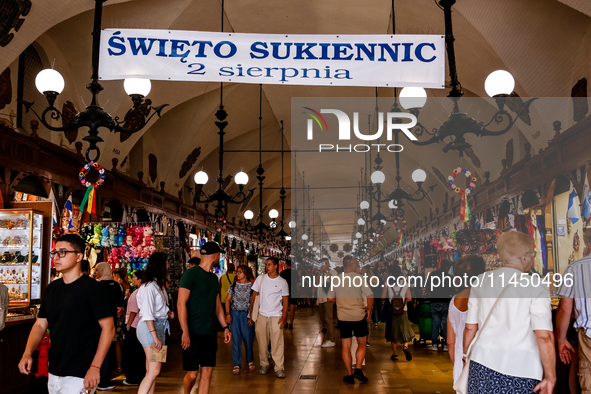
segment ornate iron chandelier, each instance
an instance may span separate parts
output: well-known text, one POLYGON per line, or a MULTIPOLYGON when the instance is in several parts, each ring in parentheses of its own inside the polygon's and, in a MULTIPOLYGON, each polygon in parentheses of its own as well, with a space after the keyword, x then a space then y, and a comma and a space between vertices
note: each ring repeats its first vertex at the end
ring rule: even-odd
POLYGON ((400 102, 401 106, 417 117, 417 125, 410 131, 418 137, 425 135, 432 136, 428 139, 423 141, 412 141, 415 145, 424 146, 442 142, 446 143, 442 149, 445 154, 450 150, 456 150, 461 158, 465 150, 472 147, 466 140, 467 134, 473 134, 480 137, 487 136, 499 136, 508 132, 513 126, 522 113, 528 113, 530 104, 537 98, 527 100, 513 118, 505 109, 505 104, 513 90, 515 85, 514 77, 507 71, 499 70, 493 72, 485 79, 485 90, 489 96, 495 98, 498 110, 487 123, 477 121, 460 110, 459 102, 464 93, 458 80, 455 56, 451 8, 457 0, 440 0, 439 4, 444 11, 445 31, 445 38, 451 85, 451 90, 447 95, 453 102, 453 109, 448 119, 438 128, 428 129, 418 121, 420 110, 426 102, 426 91, 421 88, 403 88, 400 95, 400 102), (490 126, 497 127, 491 130, 490 126))
POLYGON ((160 118, 162 110, 169 104, 153 107, 150 99, 143 100, 151 91, 151 84, 149 79, 133 78, 124 80, 124 87, 133 102, 133 107, 127 112, 122 120, 118 117, 113 117, 98 104, 98 94, 104 89, 98 81, 99 57, 102 11, 102 3, 107 0, 95 0, 95 5, 92 47, 92 70, 91 83, 85 87, 92 93, 92 103, 81 112, 77 112, 73 104, 67 101, 62 111, 54 106, 57 97, 63 91, 65 84, 63 77, 58 71, 51 69, 42 70, 36 77, 35 82, 37 89, 47 98, 48 106, 40 116, 32 107, 34 102, 21 101, 27 113, 30 109, 43 125, 49 130, 59 132, 76 131, 83 126, 88 128, 88 135, 82 139, 90 144, 86 152, 86 160, 91 161, 97 161, 100 157, 100 150, 96 143, 105 142, 98 134, 101 127, 113 132, 120 132, 121 141, 125 141, 132 134, 138 132, 156 115, 160 118), (51 121, 57 121, 61 119, 62 127, 51 126, 51 121))

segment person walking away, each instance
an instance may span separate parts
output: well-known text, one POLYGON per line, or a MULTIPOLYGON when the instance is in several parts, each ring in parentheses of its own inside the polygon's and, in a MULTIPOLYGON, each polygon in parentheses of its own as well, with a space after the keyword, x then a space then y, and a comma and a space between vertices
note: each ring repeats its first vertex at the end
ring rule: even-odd
POLYGON ((242 342, 244 341, 248 370, 251 372, 255 370, 253 349, 255 334, 254 324, 248 319, 252 292, 252 274, 250 268, 246 265, 239 265, 236 271, 236 280, 229 289, 225 307, 226 323, 230 325, 230 329, 233 334, 232 348, 233 366, 233 372, 236 376, 240 373, 242 361, 242 342))
POLYGON ((324 340, 321 346, 324 348, 335 347, 334 328, 333 312, 334 308, 334 302, 328 302, 327 294, 330 289, 332 276, 337 276, 336 271, 330 269, 330 262, 327 257, 321 260, 322 264, 318 279, 320 285, 317 289, 317 297, 319 308, 319 314, 323 329, 321 330, 324 334, 324 340))
POLYGON ((441 264, 441 268, 434 271, 430 274, 430 280, 428 283, 429 289, 432 321, 432 342, 431 351, 438 351, 438 345, 441 344, 443 351, 448 351, 448 347, 445 342, 447 337, 447 319, 449 304, 455 291, 451 282, 451 277, 448 272, 452 263, 448 260, 442 260, 441 264), (433 278, 439 278, 439 283, 433 278), (443 339, 440 344, 440 337, 443 339))
POLYGON ((384 286, 384 282, 382 278, 379 274, 377 268, 369 268, 369 274, 373 277, 377 277, 377 286, 371 286, 372 291, 374 295, 374 302, 372 312, 372 319, 374 323, 374 326, 378 326, 380 322, 379 315, 382 309, 383 299, 382 295, 384 286))
POLYGON ((131 288, 128 275, 126 268, 120 268, 113 271, 113 280, 118 283, 119 283, 123 290, 124 294, 122 309, 118 313, 115 325, 116 325, 116 332, 114 342, 115 352, 117 363, 117 371, 122 373, 122 353, 123 341, 126 334, 125 327, 126 329, 125 320, 128 300, 131 294, 131 288))
POLYGON ((407 314, 407 304, 412 301, 410 289, 405 280, 399 265, 389 265, 388 270, 390 280, 394 287, 390 283, 382 289, 381 298, 390 300, 390 307, 392 319, 391 322, 386 324, 385 337, 387 342, 391 343, 393 353, 391 357, 392 361, 398 361, 397 344, 403 345, 403 351, 407 361, 412 360, 412 356, 408 347, 408 343, 416 336, 411 327, 407 314), (405 286, 398 286, 399 283, 405 286))
MULTIPOLYGON (((591 323, 588 311, 591 311, 591 300, 589 296, 591 292, 591 228, 587 227, 583 232, 583 239, 585 247, 584 253, 585 257, 568 265, 562 276, 563 281, 557 292, 560 298, 556 319, 559 355, 563 363, 571 364, 571 369, 579 358, 579 382, 583 394, 591 394, 591 323), (578 339, 578 355, 575 348, 569 341, 568 333, 573 311, 575 319, 574 326, 578 339)), ((573 386, 570 391, 573 392, 573 386)))
POLYGON ((476 277, 485 272, 485 263, 481 256, 474 255, 465 255, 457 261, 454 267, 454 275, 458 277, 465 278, 462 282, 463 287, 452 299, 449 305, 449 311, 447 321, 447 336, 446 340, 449 348, 449 357, 454 366, 453 373, 454 383, 458 379, 463 368, 463 339, 468 307, 468 301, 471 289, 470 286, 470 278, 476 277))
POLYGON ((281 277, 287 281, 288 285, 289 293, 288 306, 288 320, 284 328, 293 329, 293 322, 295 318, 295 313, 299 295, 300 289, 300 281, 298 273, 296 270, 292 270, 292 263, 289 259, 285 261, 286 267, 280 274, 281 277))
POLYGON ((341 279, 343 283, 329 291, 328 296, 328 302, 336 302, 337 308, 337 316, 340 329, 342 344, 342 357, 348 373, 342 380, 349 384, 354 384, 356 379, 363 383, 367 383, 368 379, 363 373, 361 368, 366 354, 366 348, 367 338, 369 334, 368 325, 370 317, 370 312, 373 306, 373 293, 367 283, 363 282, 363 277, 358 273, 359 267, 358 261, 347 254, 343 259, 344 274, 341 279), (354 372, 352 368, 353 360, 350 352, 353 335, 356 337, 358 344, 356 355, 356 367, 354 372), (364 297, 367 298, 366 302, 368 306, 364 306, 364 297), (361 286, 352 284, 361 282, 361 286), (361 280, 355 281, 358 276, 361 280))
MULTIPOLYGON (((109 296, 110 306, 115 323, 115 335, 113 339, 113 347, 122 335, 122 329, 119 325, 119 317, 122 313, 124 296, 123 289, 120 284, 114 281, 110 265, 104 261, 96 265, 96 272, 97 280, 109 296)), ((96 389, 100 391, 111 390, 115 388, 115 386, 110 378, 110 356, 108 352, 101 367, 101 381, 96 389)))
POLYGON ((226 273, 220 277, 219 282, 221 300, 222 308, 225 312, 225 304, 228 293, 229 288, 234 282, 236 277, 234 264, 228 262, 227 268, 228 268, 226 273))
MULTIPOLYGON (((258 277, 255 282, 252 288, 253 292, 251 299, 250 316, 252 316, 256 296, 259 295, 259 309, 255 329, 257 341, 259 345, 259 350, 260 368, 259 372, 262 376, 267 373, 269 368, 268 349, 269 341, 271 345, 271 354, 275 365, 274 369, 277 378, 285 378, 284 363, 284 340, 283 329, 287 319, 289 289, 287 281, 278 275, 279 262, 277 258, 271 257, 265 261, 266 274, 258 277)), ((252 323, 252 319, 249 319, 249 323, 252 323)))
POLYGON ((192 267, 198 266, 201 260, 199 257, 191 257, 187 262, 188 268, 186 269, 194 268, 192 267))
POLYGON ((62 274, 62 278, 54 280, 47 286, 36 321, 31 329, 24 352, 18 366, 21 373, 29 375, 33 364, 32 355, 48 329, 51 333, 51 345, 48 356, 48 394, 77 394, 85 390, 94 390, 100 382, 100 367, 110 347, 114 334, 114 321, 108 295, 101 285, 91 278, 83 274, 80 265, 85 247, 84 241, 76 234, 67 234, 57 239, 54 250, 50 252, 56 271, 62 274))
POLYGON ((556 382, 555 351, 551 311, 550 291, 546 285, 524 280, 534 264, 534 240, 530 235, 516 231, 509 231, 500 236, 497 243, 498 253, 502 263, 502 267, 479 276, 479 286, 474 285, 470 292, 463 343, 463 352, 469 365, 469 374, 467 384, 469 394, 489 392, 494 388, 495 393, 504 394, 520 394, 525 393, 552 394, 556 382), (469 349, 473 340, 475 345, 469 349), (511 277, 516 279, 511 283, 511 277))
POLYGON ((137 296, 140 318, 136 331, 137 338, 143 348, 146 358, 146 374, 139 386, 138 394, 153 394, 155 390, 155 380, 161 371, 162 362, 150 361, 151 351, 161 351, 164 344, 166 331, 170 332, 168 318, 175 318, 168 308, 168 296, 166 292, 166 273, 168 266, 166 253, 156 252, 150 256, 144 275, 144 280, 138 291, 137 296))
POLYGON ((139 309, 137 301, 138 290, 141 286, 143 282, 144 270, 138 270, 133 273, 132 280, 132 284, 136 289, 130 296, 127 305, 125 325, 126 323, 126 333, 123 348, 123 371, 126 377, 122 384, 129 386, 139 386, 146 373, 146 357, 143 349, 137 337, 137 326, 140 320, 139 309))
POLYGON ((227 345, 231 340, 231 332, 225 320, 225 315, 221 303, 218 280, 212 269, 219 266, 220 253, 224 253, 220 246, 215 242, 208 242, 201 247, 201 260, 199 265, 186 271, 181 278, 177 304, 180 325, 182 330, 181 344, 183 351, 183 368, 186 372, 183 382, 185 394, 190 394, 200 370, 199 394, 208 394, 213 370, 216 365, 217 341, 217 322, 222 325, 224 332, 224 341, 227 345))

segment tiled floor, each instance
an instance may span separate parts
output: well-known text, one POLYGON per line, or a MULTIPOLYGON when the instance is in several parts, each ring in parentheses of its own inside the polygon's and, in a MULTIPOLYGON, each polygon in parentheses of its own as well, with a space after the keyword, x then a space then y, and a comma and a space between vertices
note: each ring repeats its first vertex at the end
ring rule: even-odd
MULTIPOLYGON (((307 308, 298 310, 293 330, 285 330, 285 361, 286 379, 277 379, 273 373, 263 376, 258 375, 258 357, 255 344, 255 360, 257 371, 251 373, 244 371, 238 376, 232 374, 231 344, 226 345, 221 341, 222 336, 218 335, 217 367, 214 369, 210 394, 263 394, 296 393, 311 394, 315 393, 330 394, 359 393, 388 394, 456 393, 452 388, 452 365, 446 352, 434 352, 429 349, 411 349, 413 360, 407 363, 399 346, 400 361, 394 362, 390 360, 391 350, 390 345, 385 342, 384 335, 385 324, 381 324, 377 327, 371 326, 370 343, 367 353, 364 373, 369 379, 369 383, 363 384, 348 385, 341 381, 346 372, 342 362, 340 340, 337 340, 337 348, 321 349, 320 323, 316 315, 318 309, 307 308), (316 380, 301 380, 299 375, 318 375, 316 380)), ((156 393, 182 393, 182 378, 184 374, 182 370, 180 342, 173 342, 169 347, 169 361, 165 365, 157 381, 156 393)), ((138 388, 122 386, 123 376, 114 379, 117 386, 113 392, 136 392, 138 388)))

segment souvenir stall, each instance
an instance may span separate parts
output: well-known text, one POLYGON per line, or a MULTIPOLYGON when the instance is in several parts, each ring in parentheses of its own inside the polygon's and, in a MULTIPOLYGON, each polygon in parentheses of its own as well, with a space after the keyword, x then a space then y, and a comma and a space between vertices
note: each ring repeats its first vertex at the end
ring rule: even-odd
POLYGON ((179 282, 184 270, 184 251, 181 245, 180 239, 179 237, 158 235, 154 237, 155 251, 164 253, 167 255, 168 269, 167 273, 170 281, 169 286, 170 289, 174 290, 178 289, 179 282))
POLYGON ((29 209, 17 209, 13 210, 0 210, 0 282, 8 287, 9 307, 23 306, 27 307, 33 302, 39 302, 41 297, 42 259, 43 248, 45 243, 43 237, 43 214, 29 209))
POLYGON ((149 256, 156 251, 154 232, 152 224, 148 223, 138 223, 130 224, 106 222, 93 222, 89 223, 83 223, 80 229, 80 234, 86 244, 85 254, 92 267, 101 262, 108 262, 112 269, 127 268, 129 274, 134 271, 146 268, 149 256))
POLYGON ((552 198, 552 219, 553 221, 552 232, 554 243, 554 272, 562 274, 569 264, 582 258, 584 249, 583 234, 584 222, 580 207, 580 200, 575 188, 571 180, 565 177, 560 177, 555 180, 555 186, 552 198))
MULTIPOLYGON (((49 276, 49 244, 50 240, 48 236, 51 220, 51 215, 45 217, 43 212, 23 207, 24 201, 19 209, 6 209, 0 210, 0 282, 8 288, 8 309, 4 328, 0 332, 0 343, 6 346, 0 346, 0 357, 4 365, 17 365, 27 342, 28 335, 35 321, 40 301, 49 276)), ((15 389, 26 384, 27 380, 25 376, 10 368, 4 368, 0 373, 1 392, 15 389)), ((28 202, 33 205, 38 202, 28 202)))

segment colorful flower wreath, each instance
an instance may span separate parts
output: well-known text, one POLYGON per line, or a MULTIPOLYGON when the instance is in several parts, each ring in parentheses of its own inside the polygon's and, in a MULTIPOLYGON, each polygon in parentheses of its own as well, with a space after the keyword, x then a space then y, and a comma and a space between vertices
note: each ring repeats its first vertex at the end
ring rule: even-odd
POLYGON ((407 229, 407 222, 405 218, 403 217, 398 217, 394 220, 394 224, 397 225, 399 221, 401 221, 405 229, 406 227, 407 229))
POLYGON ((96 187, 100 186, 104 183, 105 177, 105 171, 103 167, 99 164, 97 162, 91 161, 84 166, 80 171, 79 175, 79 179, 83 186, 90 187, 96 187), (99 178, 96 183, 91 183, 86 180, 86 177, 92 166, 97 170, 99 174, 99 178))
POLYGON ((88 213, 96 213, 96 196, 95 189, 103 184, 105 179, 105 172, 104 168, 94 161, 89 161, 80 171, 79 175, 79 179, 83 186, 87 187, 87 190, 84 196, 80 206, 81 211, 83 211, 86 204, 88 202, 87 209, 88 213), (91 168, 95 168, 99 174, 99 178, 96 183, 92 183, 86 180, 86 176, 91 168))
POLYGON ((461 167, 457 167, 457 168, 453 170, 451 174, 448 178, 450 187, 456 193, 461 196, 460 209, 460 221, 467 222, 471 219, 471 215, 469 206, 467 196, 474 191, 475 185, 477 178, 471 174, 471 172, 466 169, 461 167), (455 183, 455 179, 459 173, 463 173, 470 181, 468 185, 465 189, 458 187, 455 183))
POLYGON ((227 222, 225 218, 216 218, 216 220, 214 222, 214 227, 215 227, 217 232, 220 232, 226 230, 227 226, 227 222))
POLYGON ((476 177, 472 175, 470 171, 464 168, 459 167, 454 169, 451 174, 448 178, 450 187, 453 190, 458 194, 462 194, 463 191, 466 194, 470 194, 474 190, 477 179, 476 177), (458 187, 455 183, 455 179, 459 173, 464 173, 465 177, 470 179, 469 187, 465 189, 458 187))

